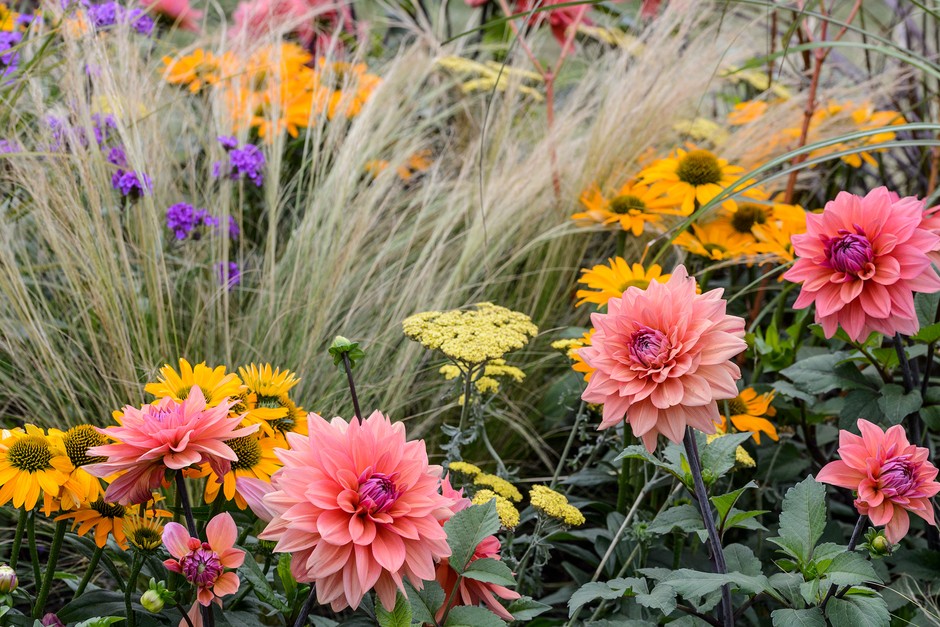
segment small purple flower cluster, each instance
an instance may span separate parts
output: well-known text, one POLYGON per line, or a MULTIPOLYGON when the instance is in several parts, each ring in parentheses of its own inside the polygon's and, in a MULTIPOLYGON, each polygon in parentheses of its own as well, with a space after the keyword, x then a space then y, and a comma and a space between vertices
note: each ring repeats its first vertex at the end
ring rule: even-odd
POLYGON ((21 146, 14 140, 0 139, 0 154, 11 154, 16 153, 21 151, 21 146))
POLYGON ((217 273, 219 282, 223 285, 225 285, 230 289, 241 283, 241 273, 237 263, 235 262, 219 262, 216 266, 217 273))
POLYGON ((20 57, 20 53, 13 49, 22 42, 22 33, 17 31, 0 31, 0 79, 3 79, 13 74, 18 68, 20 57))
MULTIPOLYGON (((211 227, 218 231, 222 220, 211 215, 204 209, 195 209, 190 203, 178 203, 168 207, 166 215, 166 222, 167 228, 173 231, 177 240, 183 240, 191 236, 195 241, 202 237, 201 226, 211 227)), ((229 216, 229 222, 228 235, 233 239, 237 239, 241 231, 234 217, 229 216)))
POLYGON ((88 16, 97 30, 102 30, 112 27, 119 23, 129 23, 140 35, 151 36, 154 30, 154 21, 142 8, 127 8, 114 1, 109 1, 98 4, 84 2, 79 3, 86 7, 88 16))
POLYGON ((118 169, 112 176, 112 184, 113 188, 121 192, 124 197, 134 201, 148 194, 152 191, 152 181, 148 175, 143 173, 131 170, 118 169))
POLYGON ((251 180, 259 188, 263 184, 265 160, 264 154, 258 146, 248 143, 239 149, 236 137, 223 136, 218 138, 219 143, 226 149, 228 159, 224 162, 214 162, 212 170, 213 176, 217 178, 225 176, 235 181, 244 178, 251 180))

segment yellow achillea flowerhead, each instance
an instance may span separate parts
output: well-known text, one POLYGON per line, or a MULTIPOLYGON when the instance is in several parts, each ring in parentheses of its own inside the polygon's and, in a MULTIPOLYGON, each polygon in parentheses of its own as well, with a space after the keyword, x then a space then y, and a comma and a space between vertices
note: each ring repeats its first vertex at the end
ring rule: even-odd
POLYGON ((698 117, 690 120, 682 120, 674 124, 673 129, 681 134, 698 141, 706 141, 712 144, 717 145, 722 144, 728 137, 728 133, 720 125, 713 121, 702 117, 698 117))
MULTIPOLYGON (((742 446, 738 446, 735 451, 735 456, 736 464, 740 467, 744 467, 751 468, 756 467, 756 463, 752 456, 742 447, 742 446)), ((721 433, 712 434, 706 436, 706 442, 710 443, 719 438, 729 434, 721 432, 721 433)))
POLYGON ((235 373, 227 373, 224 365, 212 368, 201 362, 193 366, 185 359, 179 358, 179 373, 169 363, 160 369, 160 378, 155 382, 148 383, 144 390, 158 399, 169 397, 181 402, 187 398, 192 387, 198 385, 205 398, 207 407, 214 407, 229 398, 239 397, 243 387, 242 382, 235 373))
POLYGON ((776 415, 776 409, 770 405, 775 395, 773 391, 759 395, 753 388, 745 388, 740 394, 733 399, 725 401, 724 415, 718 425, 719 429, 723 432, 728 432, 727 419, 738 432, 751 432, 756 443, 760 444, 761 431, 775 441, 780 440, 775 426, 763 416, 772 417, 776 415))
MULTIPOLYGON (((498 392, 500 388, 498 377, 508 377, 518 383, 524 380, 525 374, 520 368, 507 365, 503 359, 495 359, 485 365, 483 369, 475 369, 471 375, 473 383, 477 390, 481 394, 498 392)), ((458 366, 451 364, 446 364, 438 371, 448 380, 452 380, 464 374, 458 366)), ((463 394, 458 401, 462 406, 463 400, 463 394)))
POLYGON ((585 522, 585 518, 579 509, 569 504, 567 497, 543 485, 536 485, 529 492, 530 501, 533 507, 544 514, 569 526, 580 526, 585 522))
POLYGON ((597 265, 590 269, 581 269, 582 275, 577 281, 590 289, 576 291, 576 296, 580 299, 575 306, 587 303, 603 306, 612 298, 619 298, 630 287, 636 287, 645 290, 653 280, 663 284, 670 279, 671 274, 662 274, 662 268, 654 263, 647 271, 641 264, 635 263, 630 265, 622 257, 609 258, 609 265, 597 265))
POLYGON ((3 431, 4 438, 0 442, 0 506, 12 501, 14 507, 33 510, 42 495, 44 512, 48 516, 57 505, 61 489, 68 481, 74 468, 65 450, 53 439, 49 439, 43 430, 31 424, 26 424, 24 430, 3 431))
POLYGON ((481 469, 475 465, 462 461, 451 461, 448 466, 448 471, 469 477, 475 477, 483 473, 481 469))
POLYGON ((520 521, 520 515, 518 509, 506 498, 488 489, 484 489, 478 491, 472 498, 473 505, 481 505, 495 499, 497 513, 503 527, 510 529, 516 528, 520 521))
POLYGON ((523 347, 539 330, 526 315, 484 301, 471 309, 460 309, 443 312, 431 311, 413 315, 405 319, 402 324, 406 336, 431 350, 437 350, 452 360, 469 368, 503 357, 506 353, 523 347))
POLYGON ((507 90, 512 79, 519 79, 516 89, 537 101, 541 101, 543 97, 537 90, 522 81, 542 81, 543 77, 539 73, 518 69, 508 65, 490 61, 483 63, 454 55, 441 58, 436 61, 437 65, 455 74, 470 78, 460 85, 461 89, 465 94, 479 91, 490 92, 495 90, 503 92, 507 90))
POLYGON ((487 473, 483 473, 476 476, 474 480, 474 484, 480 486, 486 486, 497 494, 518 503, 523 499, 520 491, 508 481, 498 476, 487 473))

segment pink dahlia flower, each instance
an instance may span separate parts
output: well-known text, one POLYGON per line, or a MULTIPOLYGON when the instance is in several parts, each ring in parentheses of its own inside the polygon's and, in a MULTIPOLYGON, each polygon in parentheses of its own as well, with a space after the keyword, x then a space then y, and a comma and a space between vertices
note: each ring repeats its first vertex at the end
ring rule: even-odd
POLYGON ((104 496, 105 501, 126 505, 146 502, 152 498, 152 492, 160 487, 166 471, 180 470, 195 465, 208 463, 219 478, 229 472, 231 462, 238 459, 236 453, 224 442, 253 433, 259 425, 239 428, 240 417, 229 418, 229 409, 236 401, 225 400, 215 407, 207 408, 204 395, 198 386, 193 386, 185 401, 179 403, 168 397, 138 409, 127 405, 118 419, 120 425, 97 430, 117 443, 93 447, 88 450, 88 456, 106 456, 108 461, 83 467, 93 476, 106 477, 116 473, 123 473, 110 483, 104 496))
MULTIPOLYGON (((578 24, 591 25, 592 21, 585 16, 590 7, 589 5, 569 5, 555 9, 543 10, 527 18, 537 25, 547 21, 556 40, 562 44, 567 40, 569 28, 576 28, 578 24)), ((521 13, 555 5, 563 5, 571 0, 519 0, 516 10, 521 13)))
POLYGON ((177 24, 181 28, 195 32, 199 31, 199 22, 203 16, 203 12, 195 9, 191 6, 189 0, 142 0, 142 6, 156 14, 163 16, 172 22, 177 24))
MULTIPOLYGON (((224 513, 212 518, 206 526, 207 543, 190 536, 185 527, 175 522, 166 523, 163 533, 163 543, 173 559, 166 560, 164 564, 168 570, 181 574, 198 590, 196 600, 188 614, 196 627, 202 624, 199 606, 208 606, 214 601, 221 607, 221 597, 236 593, 240 583, 236 573, 224 569, 236 569, 244 563, 245 551, 234 547, 238 534, 238 530, 230 514, 224 513)), ((184 618, 179 627, 186 624, 184 618)))
POLYGON ((861 198, 843 191, 827 204, 822 214, 806 213, 807 231, 792 238, 796 261, 783 277, 803 284, 794 306, 799 309, 816 303, 815 319, 823 328, 827 337, 832 337, 840 325, 852 340, 864 340, 873 330, 890 336, 896 333, 913 334, 918 331, 918 320, 914 307, 914 292, 932 293, 940 290, 940 277, 932 267, 929 253, 940 247, 940 236, 923 227, 925 202, 913 197, 902 198, 880 186, 861 198))
POLYGON ((885 525, 885 534, 890 543, 897 543, 907 534, 910 525, 909 512, 917 515, 932 525, 936 525, 933 507, 930 499, 940 491, 940 484, 935 479, 939 471, 928 459, 929 449, 909 444, 903 427, 896 425, 886 431, 861 418, 857 423, 862 436, 841 430, 838 453, 841 459, 829 463, 819 471, 815 480, 857 491, 855 505, 860 514, 867 515, 874 525, 885 525))
POLYGON ((308 414, 309 436, 287 433, 289 448, 275 451, 285 466, 272 476, 274 491, 263 499, 275 516, 258 538, 277 541, 275 552, 292 554, 291 571, 298 582, 315 583, 318 601, 338 611, 348 607, 357 608, 365 594, 373 587, 385 608, 394 608, 397 590, 404 592, 405 578, 418 589, 435 576, 435 562, 451 554, 441 522, 451 516, 453 501, 439 493, 441 467, 429 465, 424 441, 406 441, 404 424, 392 422, 378 411, 364 421, 335 418, 329 423, 315 413, 308 414))
POLYGON ((235 33, 252 41, 273 32, 295 32, 304 44, 313 49, 329 48, 330 44, 339 45, 339 41, 333 41, 340 30, 350 32, 354 29, 352 12, 348 4, 340 0, 243 0, 236 8, 233 15, 235 33))
POLYGON ((614 426, 626 417, 635 435, 641 438, 649 451, 654 451, 659 433, 676 443, 682 441, 687 425, 710 434, 716 431, 715 423, 721 420, 716 401, 737 397, 736 381, 741 371, 730 359, 745 349, 744 320, 727 314, 721 288, 697 295, 696 282, 680 264, 666 283, 652 282, 646 290, 630 286, 620 298, 609 299, 606 314, 594 313, 591 318, 595 331, 591 346, 579 349, 579 354, 594 371, 582 396, 586 402, 604 404, 601 430, 614 426))
MULTIPOLYGON (((467 578, 461 578, 458 590, 459 594, 454 599, 452 605, 476 606, 483 603, 498 616, 507 621, 513 621, 513 617, 495 597, 510 601, 520 598, 520 594, 503 586, 467 578)), ((452 597, 458 576, 448 560, 442 560, 437 566, 435 578, 444 590, 445 604, 437 611, 436 618, 440 622, 447 607, 447 603, 452 597)), ((501 559, 500 552, 501 546, 499 540, 494 536, 487 536, 477 546, 469 562, 484 558, 501 559)), ((453 489, 447 477, 442 482, 442 494, 455 502, 452 508, 453 514, 471 506, 471 501, 463 496, 463 491, 453 489)))

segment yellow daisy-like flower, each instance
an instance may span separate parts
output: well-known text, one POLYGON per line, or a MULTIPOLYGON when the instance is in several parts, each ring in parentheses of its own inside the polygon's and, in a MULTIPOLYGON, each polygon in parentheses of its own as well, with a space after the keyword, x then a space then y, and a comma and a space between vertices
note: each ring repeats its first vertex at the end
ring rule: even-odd
POLYGON ((491 501, 495 501, 497 514, 503 527, 507 529, 512 529, 519 525, 520 519, 520 515, 518 510, 512 502, 503 496, 496 493, 491 490, 485 489, 477 491, 471 501, 475 505, 481 505, 491 501))
POLYGON ((272 368, 270 363, 260 365, 252 364, 240 367, 239 371, 243 384, 247 386, 249 390, 257 395, 260 404, 286 394, 300 381, 293 372, 286 369, 282 371, 278 368, 272 368))
POLYGON ((238 460, 231 463, 231 471, 225 474, 220 481, 218 477, 208 464, 204 464, 196 477, 207 477, 204 496, 207 503, 213 503, 220 493, 229 501, 234 500, 239 509, 247 509, 247 503, 236 487, 236 478, 241 477, 259 479, 266 482, 270 482, 271 475, 283 466, 275 454, 275 448, 281 448, 276 438, 259 438, 254 434, 249 435, 224 442, 236 453, 238 460))
POLYGON ((10 10, 6 4, 0 3, 0 31, 13 31, 18 29, 17 20, 19 18, 19 14, 10 10))
POLYGON ((162 538, 165 516, 169 516, 169 512, 161 510, 147 511, 143 517, 136 513, 125 516, 123 523, 123 529, 128 541, 138 550, 146 552, 153 552, 160 548, 163 542, 162 538))
POLYGON ((585 518, 579 509, 569 504, 567 497, 543 485, 536 485, 529 491, 530 502, 536 510, 569 526, 580 526, 585 522, 585 518))
POLYGON ((487 473, 478 474, 474 479, 474 484, 480 486, 484 486, 492 490, 497 494, 514 502, 520 502, 522 499, 522 494, 517 488, 508 481, 498 476, 487 473))
POLYGON ((757 100, 748 101, 737 103, 727 117, 728 123, 733 126, 740 126, 749 124, 760 119, 766 112, 769 106, 767 101, 757 100))
POLYGON ((671 275, 662 273, 662 268, 654 263, 647 271, 641 264, 635 263, 630 265, 622 257, 610 258, 608 265, 597 265, 590 269, 581 269, 582 275, 577 281, 590 289, 576 291, 576 296, 580 299, 575 306, 591 303, 600 306, 605 306, 611 298, 619 298, 630 287, 636 287, 645 290, 653 280, 664 284, 671 275))
POLYGON ((169 363, 160 369, 160 378, 155 382, 148 383, 144 390, 159 399, 167 396, 181 402, 187 398, 193 386, 198 386, 204 395, 207 407, 214 407, 229 398, 239 397, 242 390, 242 382, 235 373, 227 373, 224 366, 209 368, 203 361, 193 367, 187 360, 179 358, 179 373, 169 363))
POLYGON ((49 429, 48 438, 55 442, 58 448, 65 451, 74 468, 60 493, 60 505, 63 510, 69 510, 97 500, 102 493, 101 485, 99 479, 85 471, 82 467, 87 465, 105 461, 105 457, 90 457, 87 452, 89 448, 106 444, 106 439, 93 425, 84 424, 73 427, 64 432, 57 429, 49 429))
POLYGON ((232 61, 230 52, 220 58, 209 51, 197 49, 188 55, 175 58, 168 56, 163 57, 164 70, 163 77, 166 82, 176 85, 188 86, 189 91, 195 94, 201 89, 218 83, 222 77, 224 67, 232 61))
POLYGON ((62 488, 68 481, 74 467, 65 451, 48 438, 43 430, 31 424, 27 424, 24 431, 17 430, 6 432, 7 436, 0 443, 0 506, 12 501, 14 507, 32 510, 36 505, 40 496, 43 496, 43 509, 46 515, 50 515, 62 488))
MULTIPOLYGON (((396 167, 395 171, 400 180, 405 183, 409 182, 418 175, 430 169, 432 163, 430 150, 423 150, 415 153, 410 156, 401 164, 396 167)), ((365 165, 366 171, 375 179, 390 166, 390 162, 386 160, 377 160, 369 160, 365 165)))
POLYGON ((772 417, 776 415, 776 409, 770 405, 775 395, 773 391, 759 395, 753 388, 745 388, 740 394, 733 399, 724 402, 724 414, 718 427, 726 433, 728 419, 738 432, 751 432, 756 443, 760 444, 761 432, 766 433, 772 440, 777 441, 779 437, 775 426, 765 417, 772 417))
POLYGON ((691 224, 691 230, 681 233, 673 240, 674 244, 694 254, 711 260, 718 261, 740 260, 750 256, 758 254, 756 239, 751 235, 738 232, 727 219, 718 219, 702 224, 691 224))
POLYGON ((664 197, 661 192, 655 192, 645 184, 634 182, 628 182, 608 198, 601 191, 597 184, 593 184, 581 194, 579 201, 585 207, 585 211, 573 214, 570 218, 581 223, 599 223, 605 225, 614 225, 638 237, 642 234, 647 224, 659 224, 662 220, 662 213, 674 213, 674 202, 664 197))
POLYGON ((355 64, 337 61, 329 61, 321 56, 318 60, 318 70, 315 74, 313 90, 321 111, 326 110, 328 119, 332 120, 337 117, 351 118, 358 115, 381 81, 380 77, 367 73, 368 67, 364 64, 355 64))
POLYGON ((780 263, 795 261, 792 244, 792 236, 806 232, 806 211, 799 206, 779 204, 775 206, 773 219, 763 224, 756 224, 752 227, 752 231, 758 242, 755 249, 762 254, 771 256, 771 260, 780 263))
MULTIPOLYGON (((126 518, 131 515, 131 508, 115 503, 107 503, 100 498, 93 502, 84 504, 80 508, 57 517, 55 521, 72 520, 72 529, 81 537, 93 529, 95 544, 99 547, 105 547, 109 533, 124 551, 128 548, 125 524, 126 518)), ((170 517, 171 513, 165 510, 155 509, 147 509, 145 515, 151 518, 155 516, 170 517)), ((148 507, 155 507, 155 502, 163 497, 155 494, 154 499, 148 503, 148 507)))
POLYGON ((286 441, 286 433, 291 432, 297 433, 301 435, 308 435, 307 412, 285 395, 278 399, 284 412, 283 416, 272 420, 265 420, 260 431, 267 432, 266 426, 270 428, 274 437, 279 440, 278 446, 282 448, 288 448, 286 441))
MULTIPOLYGON (((697 207, 706 204, 739 180, 743 168, 730 164, 709 151, 691 147, 689 150, 677 149, 673 156, 656 161, 641 171, 639 179, 650 186, 651 193, 666 195, 683 216, 691 215, 697 207)), ((722 202, 723 206, 733 209, 735 205, 734 200, 730 198, 722 202)))
POLYGON ((580 355, 579 349, 591 345, 593 335, 596 330, 592 328, 580 338, 573 338, 561 340, 552 343, 551 347, 559 350, 563 350, 568 358, 573 362, 571 366, 574 371, 584 374, 584 381, 589 381, 594 369, 587 364, 580 355))
POLYGON ((484 473, 478 466, 462 461, 451 461, 448 466, 448 471, 469 477, 475 477, 484 473))

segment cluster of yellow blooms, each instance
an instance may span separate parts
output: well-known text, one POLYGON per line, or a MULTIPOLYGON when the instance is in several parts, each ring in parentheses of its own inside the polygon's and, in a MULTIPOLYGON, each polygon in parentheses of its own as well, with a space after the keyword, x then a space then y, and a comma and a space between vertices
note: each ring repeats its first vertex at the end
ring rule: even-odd
MULTIPOLYGON (((495 359, 485 364, 484 368, 474 370, 471 374, 471 380, 478 392, 482 394, 490 393, 494 394, 498 392, 500 388, 499 378, 508 378, 518 383, 524 380, 525 374, 520 368, 507 365, 504 359, 495 359)), ((447 381, 455 379, 463 374, 460 368, 453 364, 446 364, 438 370, 447 381)), ((458 402, 463 405, 463 394, 458 402)))
MULTIPOLYGON (((756 463, 752 456, 741 445, 735 448, 735 458, 737 466, 751 468, 756 467, 756 463)), ((710 443, 717 439, 727 435, 726 433, 718 433, 706 436, 706 442, 710 443)))
POLYGON ((491 361, 500 359, 508 352, 522 348, 539 330, 526 315, 487 302, 476 304, 473 308, 453 310, 444 312, 432 311, 415 314, 405 319, 402 324, 406 336, 431 350, 437 350, 467 371, 491 361))
POLYGON ((437 65, 451 73, 464 79, 460 84, 460 88, 463 93, 506 91, 514 80, 517 81, 516 88, 519 92, 528 96, 537 102, 541 102, 544 98, 538 90, 525 82, 538 83, 543 81, 543 76, 536 72, 515 68, 492 60, 480 62, 458 56, 446 56, 435 61, 437 65))
POLYGON ((563 523, 568 526, 581 526, 585 521, 585 517, 577 508, 569 504, 567 497, 543 485, 535 485, 529 492, 530 501, 533 507, 544 514, 563 523))
POLYGON ((368 73, 366 65, 317 59, 295 43, 283 42, 278 44, 263 46, 247 53, 229 51, 219 55, 200 49, 181 57, 164 57, 164 79, 171 84, 186 86, 193 94, 205 90, 218 94, 233 124, 233 130, 256 129, 260 137, 274 137, 286 130, 292 136, 298 136, 298 129, 315 125, 318 118, 324 115, 328 119, 355 117, 380 83, 378 76, 368 73))
POLYGON ((474 477, 474 484, 477 486, 483 486, 499 495, 516 503, 520 502, 523 498, 521 492, 510 482, 502 478, 492 474, 486 473, 481 473, 474 477))
POLYGON ((520 514, 517 508, 509 499, 490 490, 483 489, 476 492, 472 500, 473 505, 481 505, 491 501, 495 501, 496 510, 502 526, 508 529, 512 529, 519 525, 520 519, 520 514))

